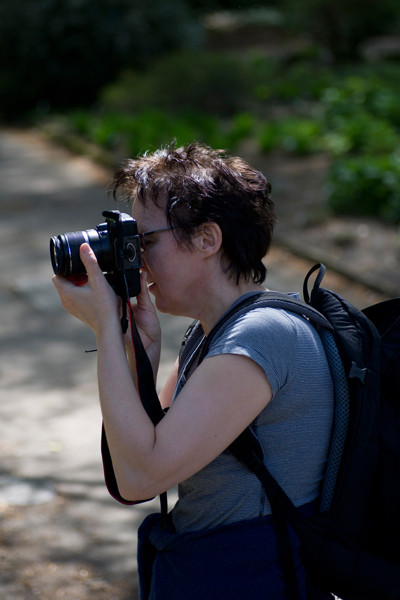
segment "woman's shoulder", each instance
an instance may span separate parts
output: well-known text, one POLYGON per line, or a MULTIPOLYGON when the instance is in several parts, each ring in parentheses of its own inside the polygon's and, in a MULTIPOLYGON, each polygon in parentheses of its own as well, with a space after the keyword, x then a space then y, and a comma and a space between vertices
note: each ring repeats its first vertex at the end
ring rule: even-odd
MULTIPOLYGON (((285 308, 268 306, 269 305, 260 306, 258 302, 253 305, 251 303, 242 311, 239 305, 237 310, 221 327, 217 337, 219 338, 228 334, 229 336, 247 334, 251 336, 272 335, 276 332, 280 336, 295 336, 310 332, 314 333, 315 329, 306 318, 296 312, 290 311, 285 308)), ((269 297, 266 295, 266 301, 269 297)))
POLYGON ((237 310, 220 328, 210 345, 210 351, 208 355, 216 354, 220 351, 235 353, 245 349, 247 354, 269 356, 274 355, 276 359, 285 362, 292 361, 298 352, 304 353, 315 352, 320 354, 322 349, 320 336, 311 323, 301 315, 285 309, 267 306, 249 305, 245 311, 237 310))
POLYGON ((312 358, 312 363, 316 364, 325 360, 322 343, 318 333, 312 325, 304 317, 281 308, 263 307, 258 306, 242 313, 237 313, 222 326, 211 343, 206 356, 211 357, 220 354, 232 354, 246 356, 258 364, 264 371, 275 394, 292 377, 293 373, 303 371, 312 358))

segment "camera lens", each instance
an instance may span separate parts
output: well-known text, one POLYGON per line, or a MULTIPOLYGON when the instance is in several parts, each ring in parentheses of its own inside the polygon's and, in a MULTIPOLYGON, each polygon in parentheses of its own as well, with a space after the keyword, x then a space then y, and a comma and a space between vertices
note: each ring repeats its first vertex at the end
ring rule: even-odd
POLYGON ((52 237, 50 241, 50 253, 53 270, 56 275, 62 275, 66 276, 84 273, 86 272, 85 268, 80 259, 79 250, 82 243, 88 243, 92 248, 97 258, 100 268, 105 272, 113 269, 113 252, 110 246, 110 241, 106 225, 104 224, 95 229, 67 233, 52 237))
POLYGON ((60 239, 55 236, 50 239, 50 251, 51 259, 53 270, 55 274, 63 274, 64 260, 60 239))
POLYGON ((52 237, 50 241, 50 252, 53 269, 55 274, 68 276, 74 274, 85 273, 85 269, 79 255, 79 249, 82 243, 86 242, 90 243, 88 233, 87 231, 81 231, 63 234, 56 237, 52 237))
POLYGON ((121 298, 136 296, 140 293, 140 280, 141 256, 140 241, 135 220, 127 214, 116 211, 103 211, 106 222, 100 224, 94 229, 65 233, 50 238, 50 254, 53 270, 56 275, 67 276, 84 275, 86 270, 80 258, 80 246, 84 243, 88 243, 95 255, 99 266, 105 275, 108 282, 121 298))

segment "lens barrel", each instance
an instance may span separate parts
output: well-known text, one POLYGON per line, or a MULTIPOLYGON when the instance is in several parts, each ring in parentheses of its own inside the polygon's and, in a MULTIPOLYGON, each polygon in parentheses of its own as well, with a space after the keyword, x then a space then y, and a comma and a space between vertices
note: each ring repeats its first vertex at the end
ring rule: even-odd
POLYGON ((117 211, 102 211, 107 222, 99 224, 96 228, 82 231, 71 232, 51 237, 50 242, 50 255, 54 274, 66 277, 85 274, 86 270, 81 260, 79 251, 82 243, 88 243, 96 256, 100 268, 117 295, 125 300, 140 293, 140 269, 142 265, 140 243, 136 221, 128 214, 117 211))
POLYGON ((114 262, 113 250, 111 246, 106 224, 103 224, 94 229, 67 233, 52 237, 50 241, 50 253, 53 270, 56 275, 68 276, 87 272, 80 258, 79 251, 81 245, 86 242, 90 245, 96 256, 100 267, 105 272, 112 269, 114 262))

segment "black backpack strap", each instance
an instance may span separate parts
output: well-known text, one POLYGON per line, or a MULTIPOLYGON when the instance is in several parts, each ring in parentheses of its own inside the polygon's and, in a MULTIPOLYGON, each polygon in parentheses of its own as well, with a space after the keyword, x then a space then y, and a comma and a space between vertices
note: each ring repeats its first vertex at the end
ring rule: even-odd
MULTIPOLYGON (((291 501, 270 473, 264 463, 262 447, 249 426, 242 433, 227 449, 247 468, 256 475, 263 487, 270 503, 273 521, 275 526, 278 554, 283 574, 286 595, 289 600, 299 600, 300 597, 294 560, 288 527, 289 522, 298 532, 304 528, 304 520, 291 501)), ((332 326, 318 311, 299 300, 287 294, 276 292, 262 292, 246 298, 241 302, 237 304, 220 319, 207 336, 200 352, 199 364, 206 355, 214 336, 227 321, 248 311, 261 307, 276 308, 294 312, 309 319, 315 325, 328 331, 332 331, 332 326)))
MULTIPOLYGON (((265 466, 262 447, 249 426, 242 433, 228 448, 235 458, 256 475, 265 489, 271 508, 276 535, 278 555, 283 574, 285 589, 288 600, 300 600, 296 572, 288 528, 288 520, 284 512, 280 508, 281 502, 290 501, 269 473, 265 466)), ((267 294, 263 293, 251 296, 232 308, 214 327, 205 339, 200 322, 193 322, 187 330, 184 336, 179 356, 179 367, 178 378, 189 369, 201 346, 200 355, 198 359, 198 365, 202 361, 217 331, 232 317, 255 307, 259 299, 262 306, 266 302, 261 299, 267 294)), ((280 302, 287 299, 286 295, 280 294, 274 298, 280 302)), ((297 510, 293 507, 294 514, 297 515, 297 510)))
POLYGON ((278 556, 282 570, 286 596, 288 600, 300 600, 296 571, 288 527, 288 523, 294 520, 300 525, 302 518, 264 464, 262 448, 257 438, 249 426, 242 433, 228 448, 235 458, 254 474, 255 474, 263 486, 271 507, 271 511, 276 537, 278 556))
MULTIPOLYGON (((233 455, 238 460, 258 478, 264 489, 269 501, 276 533, 278 555, 282 569, 286 595, 289 600, 299 600, 299 592, 295 564, 288 529, 288 523, 292 526, 301 538, 302 542, 312 552, 317 546, 313 532, 307 525, 304 519, 271 474, 265 464, 261 445, 249 426, 242 433, 228 448, 233 455)), ((248 297, 231 308, 217 323, 205 339, 202 327, 198 323, 191 326, 186 336, 180 359, 181 369, 185 368, 185 362, 190 365, 190 353, 196 353, 203 339, 198 364, 204 359, 212 341, 222 326, 232 318, 236 318, 250 310, 262 307, 267 307, 281 309, 296 313, 309 319, 320 332, 332 337, 333 327, 329 322, 319 311, 290 295, 277 292, 262 292, 248 297)), ((318 287, 325 271, 324 265, 316 265, 308 275, 308 278, 317 268, 321 269, 318 276, 318 287)))
POLYGON ((215 335, 225 323, 235 316, 236 317, 250 310, 262 307, 276 308, 285 310, 296 313, 307 318, 318 328, 322 327, 328 330, 333 330, 332 326, 326 318, 317 310, 298 299, 285 293, 273 292, 268 291, 251 295, 231 308, 214 326, 208 335, 202 348, 199 363, 205 356, 215 335))
POLYGON ((192 363, 197 351, 205 336, 201 325, 199 321, 193 321, 189 326, 184 335, 179 354, 178 382, 183 372, 186 372, 192 363))

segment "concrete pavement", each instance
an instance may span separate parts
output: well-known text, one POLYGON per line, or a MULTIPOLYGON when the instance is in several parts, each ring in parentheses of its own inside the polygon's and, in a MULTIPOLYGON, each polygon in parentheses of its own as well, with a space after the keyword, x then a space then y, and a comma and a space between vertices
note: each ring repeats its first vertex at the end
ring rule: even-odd
MULTIPOLYGON (((50 235, 93 227, 102 221, 101 211, 115 206, 105 193, 110 174, 83 158, 76 158, 61 150, 52 147, 35 135, 0 131, 0 237, 2 249, 0 255, 0 517, 0 597, 9 600, 54 599, 83 600, 87 598, 124 600, 136 598, 135 536, 137 527, 147 512, 158 509, 158 501, 133 508, 121 506, 109 497, 104 485, 99 449, 101 420, 96 391, 96 356, 84 351, 95 347, 92 334, 63 310, 52 284, 48 245, 50 235)), ((268 287, 284 291, 300 290, 303 278, 310 264, 283 248, 274 248, 267 262, 269 269, 268 287)), ((175 358, 187 321, 162 316, 164 331, 161 380, 175 358)), ((328 284, 360 306, 377 301, 386 295, 354 283, 332 272, 327 278, 328 284)))

